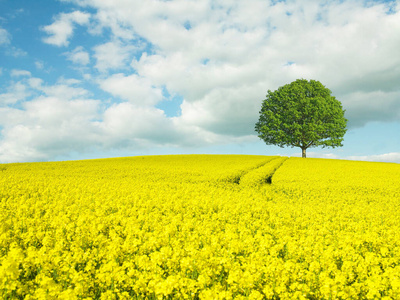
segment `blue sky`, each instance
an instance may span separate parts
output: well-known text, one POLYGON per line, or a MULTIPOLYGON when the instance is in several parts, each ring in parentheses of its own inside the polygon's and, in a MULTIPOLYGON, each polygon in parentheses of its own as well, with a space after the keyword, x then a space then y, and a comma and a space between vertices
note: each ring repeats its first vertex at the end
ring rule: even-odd
POLYGON ((253 131, 266 92, 300 78, 320 80, 341 101, 349 121, 343 148, 309 148, 307 154, 311 157, 400 162, 400 1, 306 1, 302 0, 284 1, 251 0, 241 1, 217 0, 147 0, 66 0, 58 1, 0 0, 0 159, 1 163, 96 158, 135 155, 197 153, 279 155, 300 156, 300 149, 266 146, 253 131))

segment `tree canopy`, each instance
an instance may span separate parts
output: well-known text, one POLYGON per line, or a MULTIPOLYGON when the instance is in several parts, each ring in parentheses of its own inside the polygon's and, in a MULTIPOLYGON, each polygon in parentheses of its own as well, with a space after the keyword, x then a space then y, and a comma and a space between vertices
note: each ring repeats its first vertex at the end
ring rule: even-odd
POLYGON ((331 95, 331 91, 318 81, 314 80, 297 79, 297 80, 289 84, 283 86, 274 91, 269 90, 265 100, 262 103, 259 120, 255 125, 255 129, 261 139, 268 145, 298 147, 302 149, 302 157, 306 157, 306 149, 319 146, 332 148, 342 146, 343 137, 346 132, 346 128, 347 120, 344 116, 345 111, 342 107, 341 102, 331 95))

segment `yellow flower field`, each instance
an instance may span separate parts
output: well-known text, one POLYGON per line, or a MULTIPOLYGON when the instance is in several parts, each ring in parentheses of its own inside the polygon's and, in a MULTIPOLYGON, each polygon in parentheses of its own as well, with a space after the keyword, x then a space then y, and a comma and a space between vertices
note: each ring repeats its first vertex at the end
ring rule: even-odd
POLYGON ((231 155, 170 155, 63 162, 8 164, 0 165, 0 299, 400 299, 400 164, 259 156, 231 155))

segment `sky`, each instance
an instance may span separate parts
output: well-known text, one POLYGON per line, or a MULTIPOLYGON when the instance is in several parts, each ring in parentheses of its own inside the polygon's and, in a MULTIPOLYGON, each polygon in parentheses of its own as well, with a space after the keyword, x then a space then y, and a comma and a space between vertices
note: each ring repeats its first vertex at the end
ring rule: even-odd
POLYGON ((308 148, 307 157, 393 162, 400 163, 400 0, 389 1, 333 0, 328 1, 304 0, 281 1, 273 0, 101 0, 0 0, 0 163, 70 160, 145 155, 184 154, 239 154, 301 156, 301 149, 267 145, 257 137, 254 127, 267 92, 301 78, 319 80, 342 103, 348 124, 342 148, 308 148))

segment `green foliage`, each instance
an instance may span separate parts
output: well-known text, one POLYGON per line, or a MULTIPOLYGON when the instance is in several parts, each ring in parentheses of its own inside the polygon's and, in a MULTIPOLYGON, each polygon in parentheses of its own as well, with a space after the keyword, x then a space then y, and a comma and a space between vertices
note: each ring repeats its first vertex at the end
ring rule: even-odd
POLYGON ((304 150, 310 147, 335 147, 342 146, 343 137, 346 132, 346 128, 347 120, 344 116, 344 111, 341 104, 332 94, 330 90, 324 86, 319 81, 311 80, 299 79, 291 83, 283 86, 272 92, 269 89, 265 100, 263 101, 259 120, 255 125, 255 129, 261 139, 268 145, 299 147, 304 150))

